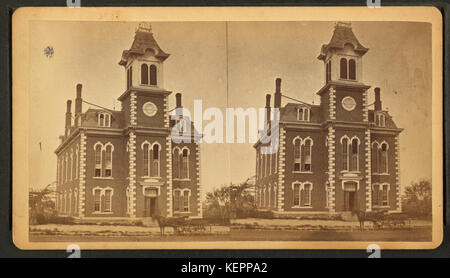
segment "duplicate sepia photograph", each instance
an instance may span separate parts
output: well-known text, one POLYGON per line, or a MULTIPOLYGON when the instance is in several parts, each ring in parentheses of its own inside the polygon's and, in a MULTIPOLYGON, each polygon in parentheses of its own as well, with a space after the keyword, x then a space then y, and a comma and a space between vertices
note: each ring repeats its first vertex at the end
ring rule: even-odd
POLYGON ((374 244, 387 249, 435 249, 442 241, 443 194, 442 117, 442 23, 440 13, 432 7, 334 8, 273 8, 79 8, 21 8, 13 14, 13 232, 15 244, 22 249, 65 249, 71 243, 86 249, 355 249, 374 244))

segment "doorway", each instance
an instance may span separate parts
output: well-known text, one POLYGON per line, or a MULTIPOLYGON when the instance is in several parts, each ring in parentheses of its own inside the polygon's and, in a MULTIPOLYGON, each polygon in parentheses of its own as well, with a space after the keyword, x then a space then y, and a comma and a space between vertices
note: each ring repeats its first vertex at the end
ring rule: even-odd
POLYGON ((347 211, 353 211, 355 208, 356 198, 355 193, 354 191, 344 191, 344 210, 347 211))
POLYGON ((144 204, 145 204, 144 209, 144 216, 147 217, 153 217, 155 214, 157 206, 156 207, 157 202, 157 198, 155 197, 145 197, 144 204))

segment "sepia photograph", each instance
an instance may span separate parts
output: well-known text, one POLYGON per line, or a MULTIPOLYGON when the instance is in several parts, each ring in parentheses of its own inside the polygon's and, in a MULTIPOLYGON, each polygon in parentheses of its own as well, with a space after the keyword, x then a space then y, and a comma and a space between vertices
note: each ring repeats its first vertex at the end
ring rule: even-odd
POLYGON ((71 244, 87 249, 345 249, 366 248, 371 244, 388 249, 432 249, 442 242, 443 189, 442 94, 442 23, 440 13, 432 7, 338 8, 298 8, 78 8, 21 8, 13 14, 13 235, 16 246, 22 249, 65 249, 71 244))

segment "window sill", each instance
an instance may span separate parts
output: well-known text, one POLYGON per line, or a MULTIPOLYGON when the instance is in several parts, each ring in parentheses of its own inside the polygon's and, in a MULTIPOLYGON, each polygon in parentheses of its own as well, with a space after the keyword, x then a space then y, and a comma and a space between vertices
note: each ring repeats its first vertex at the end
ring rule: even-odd
POLYGON ((191 181, 191 179, 187 178, 182 179, 176 178, 174 178, 173 181, 191 181))
POLYGON ((292 173, 303 174, 313 174, 313 172, 311 171, 292 171, 292 173))
POLYGON ((192 212, 189 211, 181 211, 183 212, 178 211, 174 211, 174 214, 188 214, 192 212))
POLYGON ((141 176, 142 179, 162 179, 162 177, 158 176, 153 176, 155 177, 149 176, 141 176))
POLYGON ((371 207, 377 209, 390 208, 390 206, 388 205, 384 206, 373 206, 371 207))
POLYGON ((355 79, 351 79, 339 78, 340 81, 344 81, 357 82, 357 80, 355 79))
POLYGON ((372 175, 381 176, 388 176, 391 174, 387 173, 372 173, 372 175))
POLYGON ((95 177, 94 175, 93 179, 106 180, 112 180, 115 178, 111 177, 95 177))
POLYGON ((112 210, 111 212, 94 212, 91 214, 102 215, 106 215, 113 214, 112 210))
POLYGON ((307 209, 312 209, 312 206, 292 206, 292 208, 296 208, 307 209))

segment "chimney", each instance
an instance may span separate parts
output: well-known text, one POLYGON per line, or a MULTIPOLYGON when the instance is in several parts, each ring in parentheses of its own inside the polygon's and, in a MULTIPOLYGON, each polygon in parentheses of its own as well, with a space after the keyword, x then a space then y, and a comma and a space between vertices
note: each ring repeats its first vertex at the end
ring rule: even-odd
POLYGON ((75 117, 76 117, 82 113, 82 84, 77 84, 76 89, 75 109, 75 117))
POLYGON ((375 89, 375 101, 374 105, 375 111, 381 111, 382 109, 382 104, 380 96, 380 89, 381 88, 377 87, 375 89))
POLYGON ((281 106, 281 78, 277 78, 276 81, 276 89, 274 97, 274 107, 276 108, 280 108, 281 106))
POLYGON ((271 94, 266 94, 266 118, 266 122, 268 130, 267 134, 270 135, 271 125, 271 109, 270 104, 271 98, 271 94))
POLYGON ((65 121, 66 135, 67 137, 68 133, 68 130, 71 126, 71 119, 72 115, 71 110, 71 105, 72 101, 71 100, 67 100, 67 108, 65 121))
POLYGON ((183 112, 182 101, 182 94, 180 93, 178 93, 174 96, 176 96, 176 115, 181 116, 182 116, 183 112))

